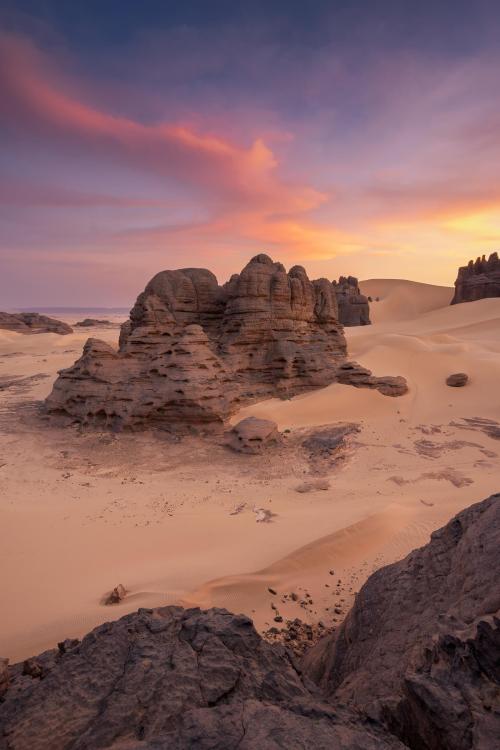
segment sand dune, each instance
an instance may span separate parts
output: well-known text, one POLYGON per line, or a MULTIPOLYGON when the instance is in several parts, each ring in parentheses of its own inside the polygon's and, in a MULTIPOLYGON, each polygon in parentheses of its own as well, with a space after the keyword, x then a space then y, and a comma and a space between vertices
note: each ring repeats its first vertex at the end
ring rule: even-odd
POLYGON ((372 298, 371 311, 371 320, 375 323, 387 321, 398 321, 413 318, 423 313, 449 305, 453 295, 453 287, 439 286, 397 279, 370 279, 359 283, 362 293, 372 298))
MULTIPOLYGON (((193 437, 177 443, 164 433, 110 435, 50 427, 37 416, 36 401, 48 394, 57 370, 73 363, 89 333, 84 331, 61 337, 54 334, 27 336, 0 331, 0 383, 20 379, 0 392, 0 562, 3 572, 1 590, 0 654, 18 659, 40 651, 65 637, 81 635, 94 625, 137 608, 176 602, 204 605, 217 604, 249 613, 261 629, 273 624, 272 602, 282 616, 329 622, 341 619, 355 592, 372 569, 404 555, 461 508, 498 490, 500 441, 488 434, 474 418, 500 421, 500 403, 496 395, 500 374, 500 298, 424 311, 405 320, 386 319, 371 326, 346 330, 351 356, 378 374, 404 374, 410 383, 410 394, 396 399, 338 384, 288 401, 270 400, 242 410, 234 420, 249 414, 274 418, 287 433, 286 445, 260 458, 232 454, 223 444, 193 437), (301 431, 338 421, 357 423, 360 427, 335 460, 318 468, 300 451, 301 431), (131 592, 120 605, 103 607, 102 596, 120 582, 131 592), (443 382, 449 373, 463 370, 471 376, 469 386, 452 390, 443 382), (320 476, 326 489, 301 493, 296 487, 320 476), (255 508, 267 508, 275 514, 271 523, 258 523, 255 508)), ((91 334, 116 342, 118 331, 103 329, 91 334)))

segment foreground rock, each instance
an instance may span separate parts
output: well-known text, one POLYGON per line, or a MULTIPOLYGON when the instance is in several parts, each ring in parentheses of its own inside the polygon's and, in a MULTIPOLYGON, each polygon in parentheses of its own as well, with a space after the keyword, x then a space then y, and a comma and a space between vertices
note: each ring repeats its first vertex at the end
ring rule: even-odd
POLYGON ((369 301, 367 297, 361 293, 359 286, 358 279, 349 275, 348 277, 340 277, 338 282, 332 282, 336 296, 338 305, 339 321, 345 326, 357 326, 368 325, 371 323, 370 318, 369 301))
POLYGON ((469 261, 468 265, 459 268, 458 274, 455 284, 455 293, 453 298, 451 304, 473 301, 485 298, 500 297, 500 260, 497 252, 493 252, 486 261, 486 256, 469 261))
MULTIPOLYGON (((267 255, 258 255, 250 261, 241 273, 220 288, 212 272, 202 269, 186 269, 161 272, 151 280, 131 311, 129 320, 122 326, 118 353, 108 344, 97 339, 88 339, 82 357, 70 368, 61 372, 46 403, 49 412, 70 417, 77 421, 116 429, 189 424, 208 425, 221 424, 242 405, 273 396, 287 397, 334 382, 346 357, 346 342, 338 318, 337 301, 333 286, 326 278, 311 282, 302 266, 295 266, 287 273, 281 263, 274 263, 267 255)), ((373 379, 367 387, 379 387, 373 379)))
POLYGON ((36 313, 19 313, 11 314, 4 312, 0 312, 0 329, 8 330, 24 334, 45 333, 56 333, 61 335, 65 335, 73 332, 73 329, 67 324, 61 321, 36 313))
POLYGON ((462 387, 467 384, 469 379, 467 373, 456 373, 449 375, 446 379, 446 384, 451 387, 462 387))
POLYGON ((270 420, 260 419, 253 417, 248 417, 237 423, 231 430, 228 435, 227 445, 237 452, 252 454, 260 454, 271 445, 275 445, 279 442, 280 438, 276 423, 270 420))
POLYGON ((490 750, 498 745, 500 734, 500 581, 499 574, 500 526, 500 498, 498 494, 465 510, 432 535, 430 544, 411 553, 405 560, 381 569, 370 577, 359 593, 354 606, 339 630, 306 655, 304 669, 320 683, 330 702, 354 706, 377 721, 381 721, 409 747, 416 750, 490 750))
POLYGON ((143 610, 100 627, 72 646, 70 641, 34 660, 40 671, 40 677, 23 674, 23 664, 11 668, 11 681, 0 707, 0 749, 11 750, 96 750, 104 748, 126 750, 220 750, 291 749, 308 748, 354 750, 403 750, 404 746, 374 723, 346 710, 335 709, 323 702, 307 679, 303 678, 284 648, 268 644, 259 637, 248 618, 216 609, 205 612, 168 607, 153 611, 143 610))

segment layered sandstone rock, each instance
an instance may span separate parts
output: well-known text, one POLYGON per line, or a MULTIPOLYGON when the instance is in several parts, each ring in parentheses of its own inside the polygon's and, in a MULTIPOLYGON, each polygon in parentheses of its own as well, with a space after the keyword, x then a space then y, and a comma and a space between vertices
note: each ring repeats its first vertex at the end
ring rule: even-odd
POLYGON ((325 279, 310 282, 303 267, 295 266, 287 273, 281 263, 274 263, 267 255, 258 255, 237 275, 221 287, 210 270, 188 269, 161 272, 150 281, 132 309, 129 321, 122 326, 118 351, 100 340, 88 339, 81 358, 70 368, 62 371, 47 402, 48 412, 68 415, 83 423, 100 424, 116 429, 141 427, 145 425, 213 424, 223 422, 242 405, 271 396, 286 397, 333 382, 346 358, 346 342, 337 315, 337 302, 332 284, 325 279))
POLYGON ((500 297, 500 260, 497 252, 493 252, 487 260, 484 254, 481 258, 477 257, 476 261, 470 260, 467 266, 461 267, 459 269, 457 278, 455 282, 455 293, 453 298, 451 304, 473 301, 485 298, 500 297))
POLYGON ((500 498, 498 494, 461 512, 443 528, 433 533, 429 544, 413 552, 401 562, 382 568, 371 576, 358 594, 353 608, 338 631, 327 638, 307 655, 304 667, 322 686, 331 703, 343 702, 386 724, 407 746, 416 750, 488 750, 497 746, 500 735, 500 589, 499 566, 500 534, 500 498))
POLYGON ((345 277, 341 276, 338 282, 334 281, 332 283, 336 296, 338 307, 338 315, 340 323, 345 326, 353 326, 368 325, 371 323, 370 318, 369 301, 367 297, 361 293, 357 278, 351 276, 345 277))
POLYGON ((73 329, 67 324, 61 321, 36 313, 19 313, 11 314, 4 312, 0 312, 0 329, 8 330, 24 334, 43 333, 51 332, 63 335, 72 333, 73 329))

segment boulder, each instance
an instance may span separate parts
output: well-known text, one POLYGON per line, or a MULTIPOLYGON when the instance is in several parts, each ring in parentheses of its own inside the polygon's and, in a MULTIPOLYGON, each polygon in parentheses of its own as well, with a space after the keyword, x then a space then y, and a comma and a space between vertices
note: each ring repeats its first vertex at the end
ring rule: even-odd
POLYGON ((237 423, 229 432, 227 444, 234 450, 242 453, 253 454, 260 454, 271 445, 275 445, 279 442, 280 438, 276 423, 270 420, 248 417, 237 423))
POLYGON ((56 333, 61 335, 65 335, 73 332, 73 329, 66 323, 50 317, 36 313, 19 313, 11 314, 4 312, 0 312, 0 329, 8 330, 24 334, 43 333, 56 333))
POLYGON ((476 259, 476 261, 470 260, 467 266, 459 267, 458 274, 455 283, 455 293, 453 298, 451 304, 474 301, 485 298, 500 297, 500 260, 497 252, 493 252, 487 260, 485 255, 476 259))
POLYGON ((497 746, 500 730, 500 581, 498 573, 500 541, 500 493, 461 512, 443 528, 433 533, 430 542, 401 561, 383 568, 372 575, 357 595, 354 606, 339 629, 307 654, 302 666, 321 686, 333 706, 340 702, 384 723, 408 747, 417 750, 488 750, 497 746))
POLYGON ((453 387, 461 387, 465 386, 468 382, 469 378, 466 373, 456 373, 449 375, 446 379, 446 385, 453 387))

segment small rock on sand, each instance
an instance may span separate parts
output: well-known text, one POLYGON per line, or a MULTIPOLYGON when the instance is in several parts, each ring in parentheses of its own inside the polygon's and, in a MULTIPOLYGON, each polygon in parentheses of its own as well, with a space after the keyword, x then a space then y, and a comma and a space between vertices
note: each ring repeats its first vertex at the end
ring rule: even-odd
POLYGON ((446 379, 446 385, 453 387, 462 387, 467 384, 469 379, 467 373, 457 373, 449 375, 446 379))
POLYGON ((124 599, 127 593, 125 588, 122 584, 118 584, 105 598, 104 603, 106 605, 110 605, 117 604, 124 599))

